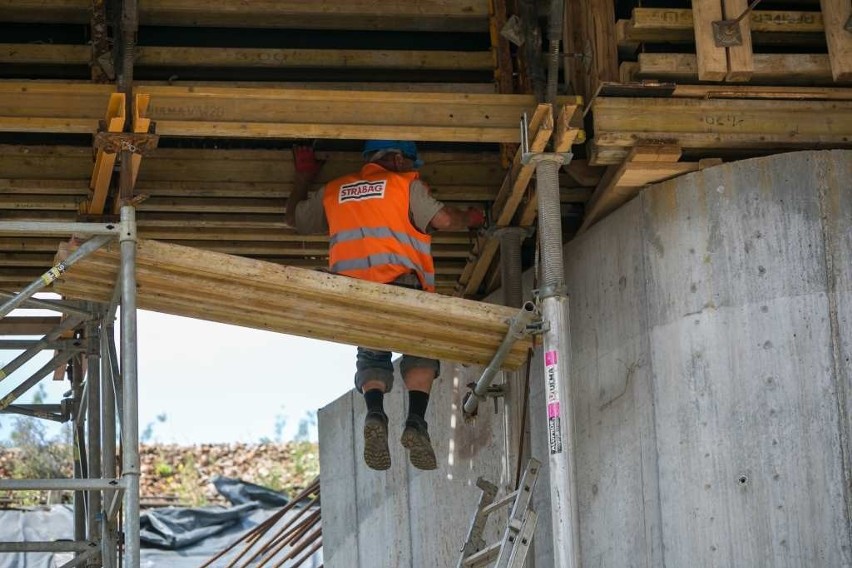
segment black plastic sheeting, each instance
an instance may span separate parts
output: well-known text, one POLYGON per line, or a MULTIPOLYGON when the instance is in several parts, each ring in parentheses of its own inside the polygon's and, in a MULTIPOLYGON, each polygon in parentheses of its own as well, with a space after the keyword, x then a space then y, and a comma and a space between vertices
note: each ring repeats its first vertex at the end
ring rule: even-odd
MULTIPOLYGON (((235 541, 242 535, 268 518, 289 501, 285 496, 266 488, 239 480, 220 477, 213 480, 218 492, 232 503, 231 507, 210 506, 195 508, 159 508, 145 511, 140 517, 141 567, 146 568, 172 567, 177 568, 197 567, 235 541)), ((23 542, 73 540, 73 512, 70 506, 62 505, 31 511, 0 511, 0 542, 23 542)), ((0 568, 51 568, 60 566, 72 558, 72 553, 0 553, 0 568)), ((306 568, 316 568, 322 564, 322 550, 302 565, 306 568)), ((227 558, 214 566, 227 566, 227 558)), ((289 514, 296 515, 300 509, 296 506, 289 514)))

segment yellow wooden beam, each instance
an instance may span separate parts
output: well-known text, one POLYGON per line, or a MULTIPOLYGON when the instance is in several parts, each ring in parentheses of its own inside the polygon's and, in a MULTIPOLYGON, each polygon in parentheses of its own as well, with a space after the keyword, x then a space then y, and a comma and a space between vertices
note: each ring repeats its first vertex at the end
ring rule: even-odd
POLYGON ((712 22, 723 20, 722 6, 719 0, 692 0, 693 18, 698 70, 698 76, 701 81, 723 81, 728 73, 727 57, 725 48, 716 46, 713 34, 712 22))
MULTIPOLYGON (((217 0, 201 4, 191 0, 139 0, 140 24, 146 25, 204 27, 238 27, 261 28, 312 29, 412 30, 421 31, 487 31, 488 6, 486 0, 419 0, 415 2, 394 1, 378 4, 372 0, 320 0, 309 2, 302 0, 253 0, 249 2, 235 2, 228 0, 217 0)), ((35 23, 89 24, 90 4, 84 0, 0 0, 0 21, 35 23)))
POLYGON ((787 149, 812 149, 816 147, 852 147, 852 101, 774 100, 743 99, 639 98, 598 97, 592 104, 596 133, 593 142, 593 165, 619 164, 638 140, 668 140, 690 150, 744 150, 752 152, 787 149))
MULTIPOLYGON (((91 194, 90 198, 82 207, 83 212, 92 215, 99 215, 103 213, 116 158, 116 153, 106 153, 100 148, 97 153, 90 183, 91 194)), ((106 131, 115 133, 123 130, 126 118, 125 97, 124 93, 111 93, 105 121, 106 131)))
POLYGON ((852 17, 852 3, 846 0, 821 0, 820 3, 825 21, 825 32, 830 58, 832 73, 835 81, 852 81, 852 33, 845 27, 852 17))
POLYGON ((632 148, 621 165, 609 169, 587 204, 584 219, 577 234, 584 232, 592 225, 634 197, 644 185, 699 169, 697 164, 683 164, 677 163, 681 155, 681 150, 677 145, 661 144, 648 144, 640 143, 632 148))
POLYGON ((94 134, 98 128, 98 121, 104 117, 104 109, 108 108, 110 96, 115 91, 113 86, 76 83, 22 82, 0 82, 0 131, 11 132, 56 132, 94 134))
MULTIPOLYGON (((826 54, 753 54, 753 67, 751 81, 779 85, 799 84, 810 85, 834 85, 829 58, 826 54)), ((699 80, 698 62, 694 54, 640 53, 638 57, 638 68, 630 79, 635 80, 655 79, 663 81, 692 82, 696 84, 699 80)))
MULTIPOLYGON (((744 17, 738 24, 742 40, 742 45, 727 47, 727 56, 728 71, 724 80, 731 82, 746 82, 750 80, 754 70, 754 66, 752 46, 751 21, 748 17, 744 17)), ((722 0, 723 10, 726 19, 735 20, 749 9, 749 0, 722 0)))
MULTIPOLYGON (((482 365, 490 360, 503 338, 508 327, 506 319, 514 314, 514 309, 394 287, 313 271, 152 241, 140 240, 136 257, 139 308, 332 341, 482 365)), ((116 246, 98 252, 72 266, 55 288, 67 297, 100 300, 108 297, 119 265, 119 256, 116 246)), ((514 345, 506 362, 507 368, 517 368, 525 359, 529 341, 523 340, 514 345)))
MULTIPOLYGON (((185 66, 196 68, 276 68, 377 69, 477 71, 493 69, 493 55, 487 51, 383 50, 295 49, 195 47, 145 46, 137 48, 136 68, 185 66)), ((13 44, 0 44, 0 63, 24 65, 87 65, 91 56, 91 47, 82 45, 44 44, 13 44)))
MULTIPOLYGON (((665 8, 646 8, 638 7, 633 9, 631 19, 619 21, 624 22, 621 27, 624 42, 694 42, 695 38, 693 13, 691 9, 665 8)), ((812 43, 813 37, 824 32, 823 19, 821 12, 758 10, 752 11, 745 19, 749 21, 751 31, 758 35, 759 41, 772 42, 772 36, 780 36, 787 44, 812 43)))

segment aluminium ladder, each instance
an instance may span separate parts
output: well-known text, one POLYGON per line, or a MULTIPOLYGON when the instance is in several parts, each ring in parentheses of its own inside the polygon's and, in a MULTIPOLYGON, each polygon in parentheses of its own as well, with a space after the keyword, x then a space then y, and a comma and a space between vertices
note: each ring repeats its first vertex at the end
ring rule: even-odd
POLYGON ((496 560, 493 568, 523 568, 532 540, 537 520, 537 514, 531 507, 532 493, 536 483, 541 464, 537 459, 530 458, 517 490, 508 494, 501 499, 495 502, 497 487, 481 477, 477 481, 477 486, 483 491, 458 563, 457 568, 480 568, 496 560), (508 505, 512 505, 507 526, 500 540, 490 545, 486 545, 483 535, 488 515, 508 505))

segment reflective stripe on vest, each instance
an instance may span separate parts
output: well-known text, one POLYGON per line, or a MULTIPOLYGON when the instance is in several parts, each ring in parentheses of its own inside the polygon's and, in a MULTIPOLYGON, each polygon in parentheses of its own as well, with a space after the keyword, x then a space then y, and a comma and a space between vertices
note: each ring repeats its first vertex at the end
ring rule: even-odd
POLYGON ((359 172, 341 177, 326 183, 323 204, 329 226, 330 249, 329 254, 329 267, 332 272, 380 283, 390 283, 404 274, 415 272, 424 290, 434 291, 435 274, 434 263, 431 253, 431 237, 413 225, 410 216, 410 185, 420 176, 415 172, 391 172, 376 163, 364 164, 359 172))
POLYGON ((416 240, 406 233, 394 231, 387 227, 377 227, 373 228, 361 228, 344 231, 332 235, 329 242, 330 246, 340 243, 368 237, 377 238, 393 238, 400 242, 413 248, 423 254, 430 254, 430 246, 426 243, 416 240))
POLYGON ((379 253, 360 258, 344 260, 337 262, 330 266, 330 270, 335 273, 343 273, 350 270, 360 270, 383 265, 401 265, 418 272, 423 275, 427 285, 435 287, 435 274, 424 270, 422 266, 415 264, 412 260, 407 257, 390 253, 379 253))

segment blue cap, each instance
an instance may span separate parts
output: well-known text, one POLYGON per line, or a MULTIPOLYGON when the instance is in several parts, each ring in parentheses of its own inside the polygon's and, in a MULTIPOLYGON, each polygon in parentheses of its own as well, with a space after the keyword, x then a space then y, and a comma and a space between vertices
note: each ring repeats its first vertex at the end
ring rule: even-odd
POLYGON ((387 140, 367 140, 363 150, 363 157, 366 159, 372 154, 379 151, 397 151, 407 158, 411 159, 415 168, 419 168, 423 165, 423 161, 419 158, 417 148, 415 143, 411 141, 387 140))

